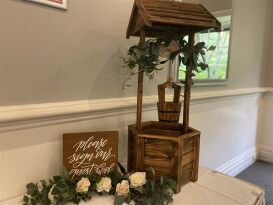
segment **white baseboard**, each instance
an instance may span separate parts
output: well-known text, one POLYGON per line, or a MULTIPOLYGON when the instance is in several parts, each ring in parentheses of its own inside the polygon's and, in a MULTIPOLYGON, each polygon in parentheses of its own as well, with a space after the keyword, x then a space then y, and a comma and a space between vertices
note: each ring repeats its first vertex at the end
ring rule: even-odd
POLYGON ((236 157, 229 161, 224 164, 215 170, 226 174, 227 174, 231 176, 235 176, 244 170, 256 161, 257 150, 256 147, 253 147, 236 157))
POLYGON ((258 145, 258 159, 264 161, 268 162, 273 163, 273 147, 264 145, 258 145))

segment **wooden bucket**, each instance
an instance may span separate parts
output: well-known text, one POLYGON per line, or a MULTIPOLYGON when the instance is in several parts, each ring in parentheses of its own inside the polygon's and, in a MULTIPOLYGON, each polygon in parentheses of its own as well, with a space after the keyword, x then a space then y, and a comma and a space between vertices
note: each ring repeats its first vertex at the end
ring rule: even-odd
POLYGON ((172 82, 167 82, 158 86, 158 93, 159 101, 157 104, 158 109, 158 113, 159 121, 164 122, 179 122, 180 115, 182 103, 179 102, 181 89, 181 86, 178 85, 172 82), (166 102, 165 99, 165 89, 168 87, 170 87, 174 89, 174 94, 173 101, 171 102, 166 102))

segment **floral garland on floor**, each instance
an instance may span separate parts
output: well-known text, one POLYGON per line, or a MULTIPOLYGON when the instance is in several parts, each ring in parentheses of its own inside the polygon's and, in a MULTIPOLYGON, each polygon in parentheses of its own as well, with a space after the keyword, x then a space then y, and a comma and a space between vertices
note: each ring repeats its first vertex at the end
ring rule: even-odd
POLYGON ((39 204, 43 205, 60 204, 64 204, 70 202, 78 204, 82 201, 90 200, 94 194, 102 195, 113 195, 115 198, 114 205, 121 205, 124 203, 133 203, 137 205, 166 205, 172 202, 173 191, 175 190, 176 184, 174 180, 163 177, 158 181, 154 180, 155 173, 153 169, 151 168, 153 179, 146 179, 146 172, 142 172, 126 173, 125 169, 119 164, 120 172, 115 170, 103 176, 94 173, 84 176, 79 180, 71 180, 66 169, 62 168, 60 175, 55 176, 47 181, 41 179, 41 184, 35 183, 30 183, 26 185, 27 191, 23 198, 23 205, 34 205, 39 204))

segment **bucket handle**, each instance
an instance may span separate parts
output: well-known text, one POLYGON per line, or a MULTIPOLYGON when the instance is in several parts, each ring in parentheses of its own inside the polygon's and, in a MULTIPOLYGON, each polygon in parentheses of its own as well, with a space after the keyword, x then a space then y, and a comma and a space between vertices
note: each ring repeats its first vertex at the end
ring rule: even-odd
POLYGON ((159 102, 163 102, 164 104, 165 100, 165 89, 168 88, 173 88, 174 90, 173 102, 175 103, 179 103, 180 100, 181 86, 180 86, 173 82, 165 82, 165 83, 158 85, 158 94, 159 102))

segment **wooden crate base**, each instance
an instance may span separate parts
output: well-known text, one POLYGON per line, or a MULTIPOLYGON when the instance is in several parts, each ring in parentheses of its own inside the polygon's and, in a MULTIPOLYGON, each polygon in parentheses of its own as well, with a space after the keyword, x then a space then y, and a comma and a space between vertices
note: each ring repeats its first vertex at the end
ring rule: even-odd
POLYGON ((192 128, 189 129, 189 133, 183 135, 182 128, 182 124, 176 123, 168 123, 152 121, 142 123, 142 133, 137 136, 136 125, 129 125, 128 146, 128 171, 146 171, 149 175, 151 166, 155 169, 156 177, 164 176, 172 178, 177 182, 176 192, 179 193, 182 186, 191 181, 197 181, 198 177, 199 152, 200 136, 200 132, 192 128))

